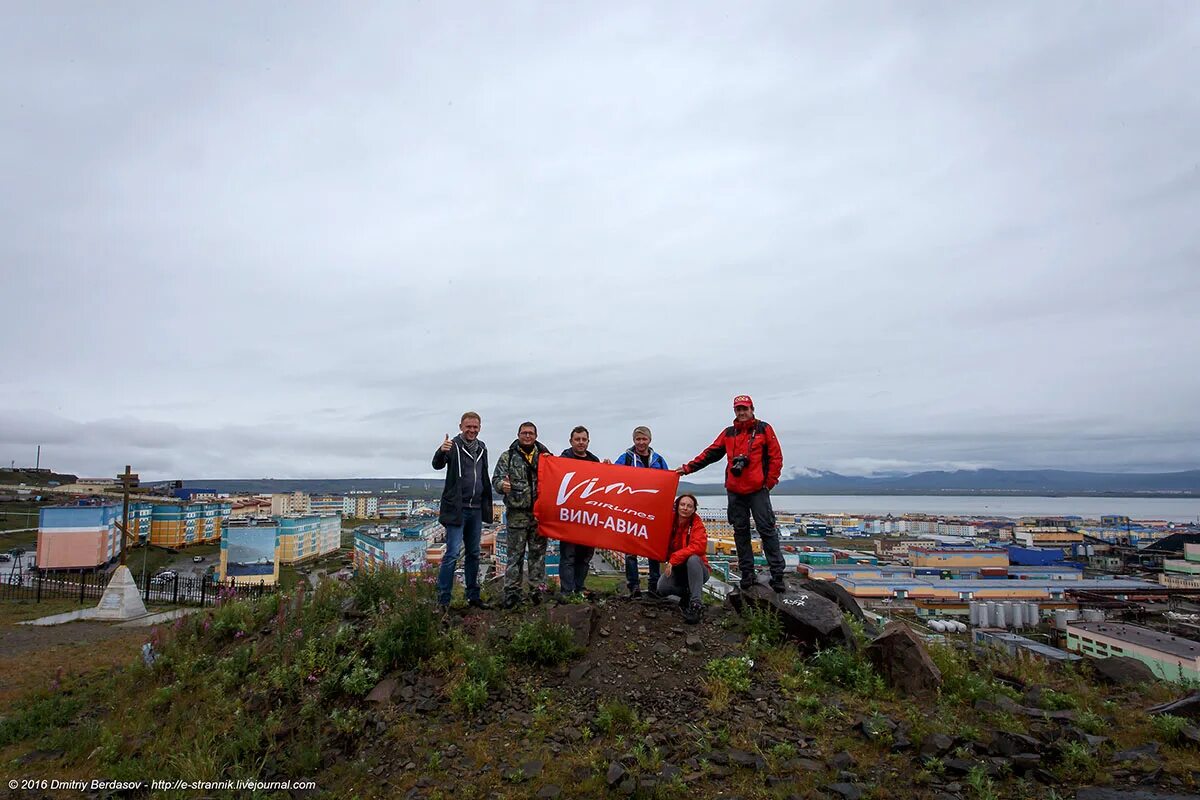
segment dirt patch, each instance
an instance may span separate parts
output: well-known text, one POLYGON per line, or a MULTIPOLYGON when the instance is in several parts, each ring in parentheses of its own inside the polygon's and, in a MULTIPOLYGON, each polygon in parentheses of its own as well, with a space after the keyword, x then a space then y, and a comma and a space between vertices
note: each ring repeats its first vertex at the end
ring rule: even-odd
POLYGON ((112 624, 93 622, 77 622, 57 626, 41 627, 7 624, 0 627, 0 705, 6 704, 20 695, 47 687, 62 672, 62 676, 81 675, 127 663, 136 656, 149 635, 147 630, 117 628, 112 624))

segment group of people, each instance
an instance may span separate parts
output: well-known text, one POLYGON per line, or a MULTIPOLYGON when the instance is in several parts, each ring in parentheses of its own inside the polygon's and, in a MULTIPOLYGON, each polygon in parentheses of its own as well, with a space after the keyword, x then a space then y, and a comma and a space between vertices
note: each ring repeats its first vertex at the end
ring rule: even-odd
MULTIPOLYGON (((536 605, 546 591, 545 562, 547 539, 539 535, 534 515, 539 459, 551 453, 539 440, 536 424, 522 421, 512 444, 500 455, 489 480, 487 447, 479 438, 482 417, 472 410, 461 415, 458 435, 446 438, 433 455, 433 468, 447 471, 438 521, 446 528, 446 546, 437 581, 438 603, 445 608, 450 603, 456 564, 465 551, 465 590, 468 605, 485 609, 480 593, 478 570, 482 524, 493 522, 493 491, 503 495, 506 512, 507 555, 503 607, 514 608, 526 597, 536 605)), ((756 581, 751 532, 751 519, 760 538, 770 572, 770 587, 783 593, 785 567, 769 493, 780 480, 783 453, 772 426, 756 418, 753 399, 740 394, 733 399, 734 421, 697 457, 674 470, 681 475, 689 475, 724 458, 729 522, 733 528, 741 589, 749 588, 756 581)), ((682 493, 676 498, 665 573, 658 562, 650 558, 647 591, 653 596, 676 597, 683 601, 684 619, 695 624, 702 618, 701 588, 711 572, 707 557, 707 536, 694 494, 682 493)), ((559 578, 562 593, 583 594, 595 548, 563 541, 560 546, 559 578)), ((641 424, 632 431, 632 446, 609 463, 638 468, 669 470, 666 460, 651 447, 651 429, 641 424)), ((582 424, 571 431, 570 445, 559 457, 601 462, 589 449, 590 434, 582 424)), ((630 597, 641 596, 638 556, 625 556, 626 583, 630 597)))

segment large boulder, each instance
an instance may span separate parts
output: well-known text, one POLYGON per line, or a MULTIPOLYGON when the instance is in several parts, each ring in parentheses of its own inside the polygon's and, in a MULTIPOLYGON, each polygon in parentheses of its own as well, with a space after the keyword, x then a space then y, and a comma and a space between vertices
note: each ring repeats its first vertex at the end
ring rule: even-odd
POLYGON ((854 597, 843 587, 835 582, 805 578, 795 583, 793 591, 815 593, 837 604, 843 612, 849 614, 861 622, 870 630, 871 626, 854 597))
POLYGON ((1099 679, 1109 684, 1120 686, 1127 686, 1156 681, 1156 676, 1144 662, 1128 656, 1111 656, 1106 658, 1094 659, 1089 663, 1099 679))
POLYGON ((907 626, 899 622, 891 622, 885 627, 883 632, 866 647, 865 655, 889 685, 902 693, 913 696, 927 696, 936 693, 942 682, 941 672, 933 662, 920 638, 907 626))
POLYGON ((842 645, 853 646, 853 636, 843 617, 841 608, 835 603, 818 594, 805 591, 777 593, 765 584, 759 583, 747 589, 729 595, 728 602, 740 614, 747 608, 773 611, 779 616, 786 635, 802 646, 814 649, 842 645))

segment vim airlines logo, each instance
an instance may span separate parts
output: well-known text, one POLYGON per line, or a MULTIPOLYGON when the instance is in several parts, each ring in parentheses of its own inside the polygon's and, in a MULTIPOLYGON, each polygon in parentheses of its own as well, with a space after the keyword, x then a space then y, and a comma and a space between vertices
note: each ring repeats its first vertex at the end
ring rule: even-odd
POLYGON ((597 487, 598 479, 594 477, 571 486, 570 481, 577 474, 573 471, 565 474, 559 488, 556 502, 559 506, 578 492, 580 499, 586 499, 596 494, 602 493, 606 494, 613 493, 617 494, 658 493, 659 489, 634 489, 621 482, 617 482, 597 487))

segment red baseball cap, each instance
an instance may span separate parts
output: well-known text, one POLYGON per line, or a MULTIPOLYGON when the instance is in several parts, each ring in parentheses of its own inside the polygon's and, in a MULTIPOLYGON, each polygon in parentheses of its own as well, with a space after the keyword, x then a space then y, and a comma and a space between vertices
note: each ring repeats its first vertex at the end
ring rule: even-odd
POLYGON ((733 400, 733 405, 736 409, 737 406, 747 406, 753 408, 754 404, 751 397, 748 395, 738 395, 733 400))

